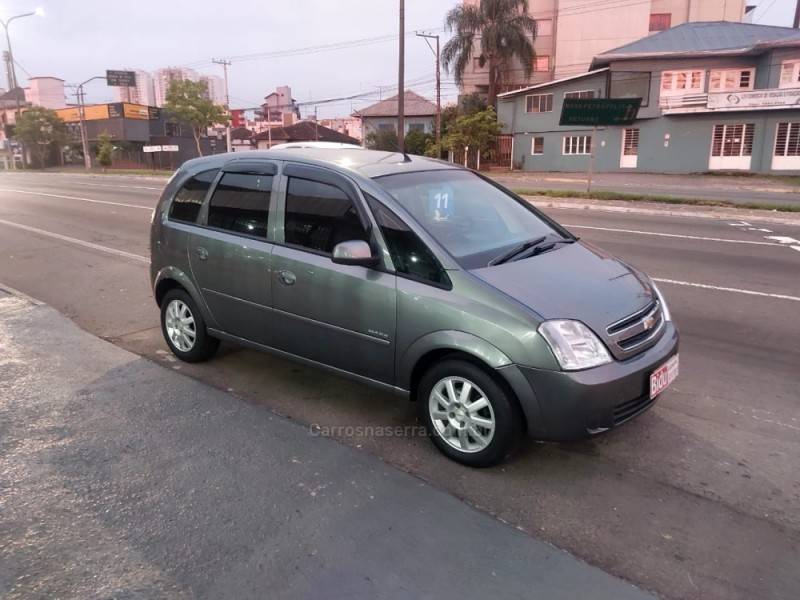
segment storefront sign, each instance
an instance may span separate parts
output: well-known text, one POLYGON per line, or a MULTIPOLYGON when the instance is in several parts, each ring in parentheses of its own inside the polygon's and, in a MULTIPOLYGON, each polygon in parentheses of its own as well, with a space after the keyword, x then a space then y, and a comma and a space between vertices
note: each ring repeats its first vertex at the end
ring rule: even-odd
POLYGON ((142 152, 149 153, 158 152, 162 151, 162 146, 160 145, 156 145, 152 146, 143 146, 142 150, 144 151, 142 152))
POLYGON ((787 108, 800 108, 800 88, 792 89, 770 89, 740 92, 709 93, 707 107, 716 110, 736 110, 758 108, 772 109, 787 108))
POLYGON ((632 124, 635 120, 642 102, 642 98, 622 99, 588 99, 564 98, 559 125, 564 126, 594 126, 627 125, 632 124))

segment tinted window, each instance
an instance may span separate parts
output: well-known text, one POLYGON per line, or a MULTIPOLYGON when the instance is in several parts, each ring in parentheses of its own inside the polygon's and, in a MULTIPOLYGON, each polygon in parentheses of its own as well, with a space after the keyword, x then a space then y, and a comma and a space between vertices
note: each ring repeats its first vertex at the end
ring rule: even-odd
POLYGON ((449 285, 449 279, 433 254, 417 235, 396 215, 373 197, 366 195, 367 200, 388 247, 394 265, 397 272, 422 280, 427 281, 440 285, 449 285))
POLYGON ((210 186, 217 174, 218 170, 208 170, 200 173, 189 179, 177 193, 174 198, 170 207, 169 218, 173 220, 195 223, 205 196, 210 186))
POLYGON ((273 176, 230 173, 226 173, 219 182, 210 201, 207 222, 209 226, 258 237, 266 238, 273 176))
POLYGON ((367 233, 362 225, 355 207, 349 197, 340 189, 334 186, 314 181, 291 177, 288 183, 286 202, 285 233, 285 243, 295 245, 326 253, 331 253, 335 245, 343 241, 356 240, 369 241, 367 233))

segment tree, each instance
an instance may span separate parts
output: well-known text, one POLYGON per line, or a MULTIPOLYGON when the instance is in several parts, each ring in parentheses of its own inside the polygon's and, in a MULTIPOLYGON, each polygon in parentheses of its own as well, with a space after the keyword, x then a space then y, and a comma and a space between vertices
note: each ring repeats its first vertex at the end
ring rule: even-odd
POLYGON ((114 147, 112 143, 112 136, 107 132, 103 132, 98 137, 97 155, 99 164, 105 169, 111 166, 114 147))
POLYGON ((490 107, 485 110, 477 113, 457 117, 451 125, 447 134, 443 140, 443 146, 457 153, 463 152, 466 147, 472 148, 481 153, 492 146, 501 130, 501 125, 498 121, 494 109, 490 107))
POLYGON ((369 132, 366 137, 366 147, 373 150, 379 150, 396 152, 399 147, 397 135, 396 131, 393 129, 379 129, 374 131, 369 132))
POLYGON ((199 157, 203 155, 200 143, 200 138, 203 132, 215 124, 227 124, 228 116, 223 108, 209 99, 207 86, 206 82, 194 82, 190 80, 174 80, 170 84, 166 97, 165 110, 172 121, 184 124, 191 128, 199 157))
POLYGON ((21 114, 17 121, 15 132, 17 138, 31 153, 35 160, 35 165, 41 167, 46 166, 48 156, 53 149, 64 143, 66 136, 66 126, 60 117, 52 110, 40 107, 32 107, 21 114))
POLYGON ((488 90, 488 104, 493 106, 500 86, 511 65, 511 60, 515 57, 520 61, 526 79, 532 73, 534 54, 533 41, 536 31, 536 22, 528 14, 528 0, 480 0, 479 5, 462 3, 449 11, 445 20, 446 30, 455 33, 442 49, 442 63, 446 71, 452 71, 457 84, 462 85, 464 74, 475 54, 481 68, 488 66, 489 85, 488 90))
POLYGON ((435 138, 432 134, 416 129, 410 129, 406 135, 404 145, 406 152, 416 155, 424 155, 430 143, 435 143, 435 138))

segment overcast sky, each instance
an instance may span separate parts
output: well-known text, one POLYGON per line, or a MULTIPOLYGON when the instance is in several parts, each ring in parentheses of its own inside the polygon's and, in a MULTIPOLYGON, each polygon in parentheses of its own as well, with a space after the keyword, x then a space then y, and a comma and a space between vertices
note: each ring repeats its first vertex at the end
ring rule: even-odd
MULTIPOLYGON (((202 73, 222 75, 222 68, 210 62, 211 57, 229 57, 295 49, 397 34, 397 0, 233 0, 229 2, 199 0, 0 0, 2 18, 44 7, 45 18, 32 17, 15 21, 10 28, 19 81, 23 82, 28 75, 53 75, 73 84, 103 73, 108 68, 138 68, 150 71, 164 66, 192 66, 202 73)), ((289 84, 296 99, 302 102, 373 92, 367 99, 319 105, 319 117, 344 116, 356 108, 379 100, 378 86, 391 86, 397 81, 397 39, 348 48, 300 55, 235 61, 229 72, 232 107, 253 107, 278 85, 289 84)), ((407 86, 433 99, 434 58, 423 39, 406 38, 406 81, 419 83, 407 86)), ((458 0, 406 0, 406 30, 441 29, 445 14, 458 0)), ((757 0, 756 22, 791 27, 795 0, 757 0)), ((102 80, 88 85, 88 100, 97 102, 112 101, 112 93, 102 80)), ((443 86, 443 101, 455 100, 456 90, 450 80, 443 86)))

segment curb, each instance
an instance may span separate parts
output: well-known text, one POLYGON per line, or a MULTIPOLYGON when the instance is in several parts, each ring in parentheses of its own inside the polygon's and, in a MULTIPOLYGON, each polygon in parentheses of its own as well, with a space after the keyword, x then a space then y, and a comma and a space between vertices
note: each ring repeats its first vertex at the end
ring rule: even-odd
POLYGON ((0 292, 4 292, 11 296, 17 297, 25 300, 37 306, 45 306, 45 303, 37 299, 32 297, 17 289, 7 285, 0 282, 0 292))

